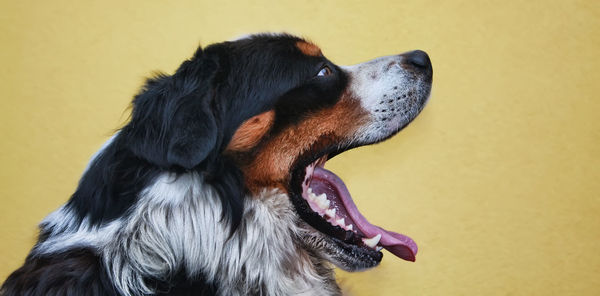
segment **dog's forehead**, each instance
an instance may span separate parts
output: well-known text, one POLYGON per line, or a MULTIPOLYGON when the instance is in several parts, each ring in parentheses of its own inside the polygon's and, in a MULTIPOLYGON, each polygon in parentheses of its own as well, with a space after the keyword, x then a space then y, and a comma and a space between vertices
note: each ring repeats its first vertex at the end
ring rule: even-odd
POLYGON ((323 56, 320 48, 315 44, 303 38, 289 34, 279 33, 275 34, 269 33, 264 33, 262 34, 248 35, 232 41, 227 42, 234 48, 242 50, 247 53, 251 52, 267 54, 300 54, 300 56, 317 57, 321 57, 323 56))
POLYGON ((261 42, 268 42, 277 40, 284 41, 289 41, 293 42, 299 40, 303 40, 303 38, 295 35, 284 33, 271 33, 265 32, 267 33, 262 33, 252 34, 246 35, 229 42, 237 42, 241 43, 250 41, 261 42))
POLYGON ((221 62, 224 72, 229 76, 227 80, 236 82, 235 90, 239 92, 234 96, 239 103, 246 103, 251 101, 254 105, 261 105, 256 112, 249 112, 248 117, 272 108, 277 101, 286 93, 308 83, 312 77, 318 73, 319 68, 326 59, 322 54, 320 48, 313 43, 297 36, 284 34, 258 34, 219 44, 211 50, 220 52, 221 62))

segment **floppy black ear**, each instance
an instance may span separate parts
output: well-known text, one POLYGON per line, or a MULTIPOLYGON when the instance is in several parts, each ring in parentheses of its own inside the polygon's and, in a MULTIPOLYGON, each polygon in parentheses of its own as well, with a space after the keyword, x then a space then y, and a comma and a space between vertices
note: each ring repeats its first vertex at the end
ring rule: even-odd
POLYGON ((173 76, 160 75, 147 81, 146 85, 133 101, 133 109, 131 121, 122 131, 130 149, 135 155, 161 167, 168 168, 175 166, 190 169, 200 164, 215 148, 218 136, 216 120, 210 105, 212 93, 212 79, 217 67, 216 62, 202 57, 202 53, 200 49, 192 59, 183 63, 173 76))

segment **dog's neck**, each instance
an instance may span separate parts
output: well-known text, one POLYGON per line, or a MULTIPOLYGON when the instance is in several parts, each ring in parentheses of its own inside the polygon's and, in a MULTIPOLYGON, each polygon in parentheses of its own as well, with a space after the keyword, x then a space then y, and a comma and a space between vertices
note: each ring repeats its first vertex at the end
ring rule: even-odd
POLYGON ((219 262, 212 270, 219 283, 223 283, 223 295, 263 295, 267 294, 278 295, 332 295, 339 294, 339 290, 335 282, 333 270, 318 254, 303 243, 301 239, 303 229, 298 228, 298 218, 293 210, 288 196, 277 190, 266 191, 246 200, 244 214, 240 227, 226 243, 219 262))
POLYGON ((148 283, 154 281, 164 281, 168 290, 174 286, 168 282, 182 272, 188 280, 200 278, 216 288, 219 295, 287 295, 291 294, 310 295, 340 295, 332 269, 318 253, 302 242, 303 229, 298 226, 299 221, 287 195, 277 190, 265 190, 256 196, 246 197, 242 220, 235 232, 230 235, 230 226, 222 214, 222 204, 214 190, 203 182, 202 178, 194 173, 176 176, 165 173, 143 192, 133 210, 125 217, 99 227, 84 225, 59 225, 70 209, 63 208, 48 217, 43 225, 62 230, 38 245, 36 249, 38 253, 60 250, 62 246, 87 245, 97 250, 118 289, 125 295, 153 294, 159 292, 148 283))

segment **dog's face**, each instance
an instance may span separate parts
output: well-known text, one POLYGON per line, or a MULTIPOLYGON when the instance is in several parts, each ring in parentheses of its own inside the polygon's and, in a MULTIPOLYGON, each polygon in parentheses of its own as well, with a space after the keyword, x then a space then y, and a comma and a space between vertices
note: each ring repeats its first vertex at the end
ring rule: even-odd
POLYGON ((287 35, 256 35, 244 39, 212 45, 197 52, 193 59, 184 63, 170 81, 157 80, 149 82, 148 89, 135 99, 132 123, 143 122, 148 127, 130 129, 132 149, 138 156, 162 167, 186 170, 201 168, 207 172, 207 180, 215 180, 216 186, 225 197, 224 205, 235 212, 238 204, 233 193, 218 184, 225 171, 236 170, 231 178, 240 177, 244 194, 251 197, 266 188, 277 188, 287 193, 300 219, 298 223, 304 231, 302 238, 306 246, 346 270, 359 270, 377 265, 382 258, 381 247, 406 260, 414 260, 417 246, 409 237, 384 230, 370 223, 359 213, 342 181, 333 173, 323 168, 327 159, 349 149, 382 141, 394 135, 418 115, 429 97, 432 79, 432 67, 427 55, 420 51, 378 58, 365 63, 347 67, 338 66, 327 59, 316 45, 299 38, 287 35), (145 97, 152 89, 153 83, 167 83, 160 90, 169 93, 157 109, 156 94, 145 97), (162 122, 153 122, 147 118, 164 118, 162 122), (148 116, 156 109, 161 115, 148 116))

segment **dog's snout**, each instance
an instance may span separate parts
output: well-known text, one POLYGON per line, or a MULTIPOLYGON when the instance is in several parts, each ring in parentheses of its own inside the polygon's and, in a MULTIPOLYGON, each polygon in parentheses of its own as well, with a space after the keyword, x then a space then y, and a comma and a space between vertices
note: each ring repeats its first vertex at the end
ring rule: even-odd
POLYGON ((408 52, 401 55, 404 59, 405 64, 409 65, 413 67, 424 71, 429 72, 431 71, 431 62, 427 53, 421 50, 413 50, 415 51, 408 52))

